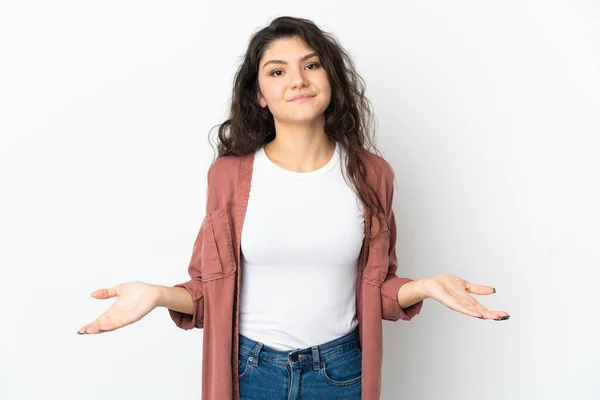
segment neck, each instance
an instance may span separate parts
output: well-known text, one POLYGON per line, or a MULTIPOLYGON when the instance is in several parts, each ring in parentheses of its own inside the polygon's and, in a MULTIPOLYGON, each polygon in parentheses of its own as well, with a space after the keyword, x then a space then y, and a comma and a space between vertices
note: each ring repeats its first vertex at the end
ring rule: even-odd
POLYGON ((287 126, 276 123, 276 138, 272 141, 265 145, 264 149, 266 154, 271 161, 285 169, 297 172, 310 172, 318 169, 325 165, 333 156, 335 149, 335 142, 327 137, 323 128, 323 123, 318 126, 314 124, 303 126, 299 125, 287 126))

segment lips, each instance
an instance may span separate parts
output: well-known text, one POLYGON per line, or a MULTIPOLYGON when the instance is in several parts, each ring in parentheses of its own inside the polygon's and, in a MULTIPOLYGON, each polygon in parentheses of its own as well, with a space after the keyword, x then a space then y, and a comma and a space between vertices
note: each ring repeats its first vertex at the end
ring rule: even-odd
POLYGON ((304 99, 308 98, 315 97, 315 95, 309 94, 298 94, 300 95, 293 96, 289 101, 291 102, 297 100, 304 99))

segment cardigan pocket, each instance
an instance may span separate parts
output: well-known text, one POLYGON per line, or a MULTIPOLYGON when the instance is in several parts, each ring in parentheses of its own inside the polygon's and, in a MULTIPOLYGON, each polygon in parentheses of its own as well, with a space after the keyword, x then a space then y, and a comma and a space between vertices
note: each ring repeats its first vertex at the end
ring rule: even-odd
POLYGON ((389 268, 389 256, 390 242, 389 229, 380 234, 377 238, 371 239, 369 245, 368 256, 363 276, 363 281, 373 284, 380 287, 386 278, 389 268))
POLYGON ((205 232, 202 244, 202 261, 201 265, 203 282, 221 278, 232 274, 236 269, 236 265, 233 250, 232 233, 229 215, 226 208, 222 208, 211 212, 207 214, 204 223, 205 232))

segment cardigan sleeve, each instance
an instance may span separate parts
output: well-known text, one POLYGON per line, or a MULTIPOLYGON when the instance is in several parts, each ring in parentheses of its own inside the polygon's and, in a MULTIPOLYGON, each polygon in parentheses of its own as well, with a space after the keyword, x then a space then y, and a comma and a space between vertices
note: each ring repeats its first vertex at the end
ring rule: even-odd
POLYGON ((168 308, 170 316, 178 327, 187 330, 195 328, 203 328, 204 322, 204 293, 200 267, 202 247, 202 243, 204 235, 204 220, 197 235, 193 248, 191 259, 188 266, 188 273, 190 277, 188 281, 174 285, 174 287, 182 287, 188 290, 193 300, 193 314, 188 314, 182 313, 168 308))
POLYGON ((419 314, 423 305, 423 300, 405 308, 400 307, 397 297, 398 291, 402 285, 414 280, 410 278, 397 276, 398 263, 396 252, 396 241, 397 231, 394 212, 392 207, 394 187, 393 169, 387 164, 389 171, 387 175, 386 192, 387 219, 389 239, 389 264, 387 276, 381 286, 382 316, 383 319, 393 321, 401 320, 410 321, 415 315, 419 314))
POLYGON ((209 205, 211 204, 210 192, 211 183, 214 179, 213 166, 211 166, 207 173, 207 199, 205 216, 203 220, 195 240, 192 251, 191 258, 188 265, 188 274, 190 278, 188 281, 174 285, 174 287, 182 287, 188 290, 193 300, 193 314, 188 314, 182 313, 174 310, 168 309, 169 315, 178 327, 187 330, 195 328, 203 329, 204 325, 204 291, 201 273, 201 264, 203 249, 203 244, 205 229, 206 214, 208 214, 209 205))

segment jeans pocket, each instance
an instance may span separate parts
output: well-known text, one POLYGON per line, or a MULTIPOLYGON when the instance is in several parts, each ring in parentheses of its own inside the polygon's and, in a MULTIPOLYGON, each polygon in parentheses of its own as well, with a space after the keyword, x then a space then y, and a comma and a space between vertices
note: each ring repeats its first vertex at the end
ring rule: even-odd
POLYGON ((243 380, 245 378, 250 374, 253 367, 251 363, 253 361, 249 358, 252 357, 243 353, 239 353, 238 372, 238 377, 239 381, 243 380))
POLYGON ((358 346, 357 346, 339 355, 323 360, 322 365, 319 372, 322 379, 331 386, 349 386, 361 383, 362 371, 362 354, 358 346))

